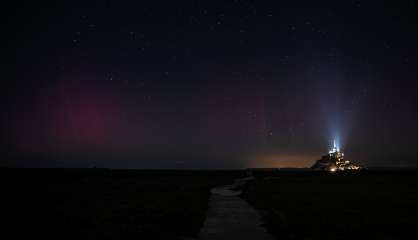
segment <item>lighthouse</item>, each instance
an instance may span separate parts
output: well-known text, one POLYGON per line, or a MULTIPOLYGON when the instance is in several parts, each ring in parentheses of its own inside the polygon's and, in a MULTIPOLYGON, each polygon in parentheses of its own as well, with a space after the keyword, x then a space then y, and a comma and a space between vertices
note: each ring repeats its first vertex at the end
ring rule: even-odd
POLYGON ((352 163, 344 158, 344 153, 342 152, 337 144, 336 140, 334 138, 333 145, 326 156, 325 154, 321 159, 316 161, 314 165, 313 164, 312 169, 317 170, 321 170, 333 172, 339 171, 352 170, 358 170, 362 168, 361 166, 352 163))

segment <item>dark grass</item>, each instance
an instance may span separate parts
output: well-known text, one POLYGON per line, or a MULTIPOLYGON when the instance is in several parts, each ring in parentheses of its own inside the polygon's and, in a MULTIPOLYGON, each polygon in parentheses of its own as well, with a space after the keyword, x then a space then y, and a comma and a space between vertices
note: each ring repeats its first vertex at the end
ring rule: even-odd
POLYGON ((260 176, 248 185, 243 196, 249 202, 264 213, 264 220, 269 231, 281 239, 409 239, 416 234, 418 227, 418 172, 412 171, 379 171, 375 172, 367 171, 366 172, 333 174, 323 173, 275 173, 268 176, 260 176))
POLYGON ((185 236, 192 237, 198 232, 204 221, 211 187, 230 183, 236 177, 240 176, 242 172, 232 171, 148 171, 122 170, 86 169, 1 169, 2 197, 6 202, 5 209, 2 214, 7 223, 4 230, 16 238, 29 236, 37 238, 75 239, 180 239, 185 236))

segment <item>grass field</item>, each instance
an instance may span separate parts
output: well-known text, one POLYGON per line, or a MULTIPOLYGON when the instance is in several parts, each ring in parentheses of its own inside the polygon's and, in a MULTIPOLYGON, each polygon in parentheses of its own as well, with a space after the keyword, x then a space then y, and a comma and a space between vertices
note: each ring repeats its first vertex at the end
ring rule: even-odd
POLYGON ((36 170, 22 169, 1 169, 2 197, 7 203, 6 210, 2 212, 2 218, 6 217, 8 225, 4 229, 12 234, 15 238, 24 236, 41 237, 53 237, 57 239, 133 239, 179 239, 184 236, 192 236, 197 233, 203 223, 208 205, 209 191, 211 187, 230 183, 240 172, 188 171, 141 171, 96 169, 84 170, 40 169, 36 170))
POLYGON ((365 172, 349 174, 294 173, 278 174, 267 177, 259 177, 248 185, 243 196, 248 201, 263 212, 266 228, 280 239, 410 239, 415 233, 418 228, 418 174, 414 172, 365 172))

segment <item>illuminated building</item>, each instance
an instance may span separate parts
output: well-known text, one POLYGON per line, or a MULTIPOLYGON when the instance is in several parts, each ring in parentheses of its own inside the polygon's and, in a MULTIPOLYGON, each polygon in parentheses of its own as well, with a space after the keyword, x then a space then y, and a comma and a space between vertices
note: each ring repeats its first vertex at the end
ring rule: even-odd
POLYGON ((362 168, 361 166, 352 163, 348 160, 344 159, 344 153, 340 151, 339 147, 337 145, 335 139, 334 142, 333 147, 329 151, 327 155, 323 156, 320 160, 316 161, 314 165, 313 164, 312 169, 317 170, 323 170, 332 172, 350 170, 358 170, 362 168))

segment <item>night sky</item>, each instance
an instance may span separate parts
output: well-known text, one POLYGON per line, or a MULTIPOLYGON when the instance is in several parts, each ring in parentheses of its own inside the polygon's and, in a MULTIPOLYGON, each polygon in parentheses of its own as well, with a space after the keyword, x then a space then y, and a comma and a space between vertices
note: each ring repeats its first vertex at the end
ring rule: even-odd
POLYGON ((3 155, 0 166, 17 167, 90 167, 133 168, 227 168, 264 167, 307 167, 327 152, 333 140, 337 140, 348 159, 367 166, 418 166, 418 115, 416 107, 418 100, 418 1, 275 1, 269 4, 264 1, 102 1, 20 1, 7 6, 2 37, 5 68, 2 78, 2 105, 1 136, 3 155))

